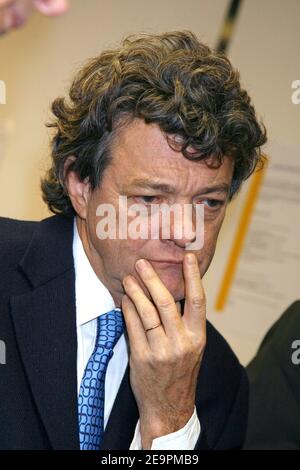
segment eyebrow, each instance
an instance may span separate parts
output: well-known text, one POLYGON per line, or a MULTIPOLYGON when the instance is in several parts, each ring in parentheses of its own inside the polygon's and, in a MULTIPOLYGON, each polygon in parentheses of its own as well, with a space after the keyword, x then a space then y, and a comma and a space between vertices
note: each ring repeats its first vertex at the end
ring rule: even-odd
MULTIPOLYGON (((160 191, 164 193, 176 193, 176 188, 172 185, 145 178, 135 178, 130 184, 136 187, 147 188, 154 190, 160 191)), ((196 193, 198 194, 221 193, 229 194, 230 186, 226 183, 219 184, 203 187, 196 193)))

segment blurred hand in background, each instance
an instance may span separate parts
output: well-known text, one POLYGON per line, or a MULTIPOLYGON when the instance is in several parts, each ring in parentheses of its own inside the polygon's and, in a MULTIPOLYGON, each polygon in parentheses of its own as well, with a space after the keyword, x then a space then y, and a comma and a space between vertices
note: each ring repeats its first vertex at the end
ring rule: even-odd
POLYGON ((69 8, 69 4, 68 0, 0 0, 0 35, 3 35, 15 28, 19 28, 25 24, 28 18, 33 11, 37 11, 46 16, 55 16, 63 14, 69 8))

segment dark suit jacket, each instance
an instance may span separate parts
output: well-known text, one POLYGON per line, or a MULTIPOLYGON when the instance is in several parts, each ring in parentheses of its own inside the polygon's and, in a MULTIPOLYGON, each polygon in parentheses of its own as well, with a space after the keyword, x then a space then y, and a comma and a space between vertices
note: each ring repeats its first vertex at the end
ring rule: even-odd
POLYGON ((300 364, 293 363, 292 356, 295 351, 292 347, 292 343, 296 340, 300 340, 300 300, 291 305, 267 333, 256 355, 247 368, 250 381, 250 394, 249 419, 245 449, 300 449, 300 364))
MULTIPOLYGON (((6 365, 0 365, 0 449, 79 449, 77 406, 77 349, 75 295, 75 277, 72 251, 73 219, 62 216, 55 216, 40 222, 23 222, 0 218, 0 339, 6 343, 6 365)), ((207 345, 198 381, 196 407, 203 429, 195 449, 216 449, 241 448, 246 428, 248 398, 248 380, 244 370, 225 341, 208 321, 207 326, 207 345)), ((130 386, 129 371, 127 367, 105 431, 103 449, 114 450, 129 449, 138 418, 138 409, 130 386)))

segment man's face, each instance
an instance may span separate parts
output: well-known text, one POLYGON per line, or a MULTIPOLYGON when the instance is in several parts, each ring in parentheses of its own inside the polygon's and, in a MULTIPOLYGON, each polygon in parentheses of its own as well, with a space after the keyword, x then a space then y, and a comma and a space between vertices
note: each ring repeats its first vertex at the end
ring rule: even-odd
POLYGON ((219 231, 225 214, 233 170, 232 160, 226 157, 220 168, 209 168, 204 161, 197 162, 188 160, 179 152, 173 150, 169 145, 165 136, 156 124, 145 124, 141 119, 137 119, 121 129, 112 149, 112 161, 105 171, 100 187, 89 193, 83 216, 77 217, 77 225, 88 257, 96 273, 112 294, 117 305, 119 305, 123 294, 122 279, 130 273, 138 280, 138 276, 135 269, 135 262, 142 257, 149 260, 157 273, 176 301, 184 298, 184 283, 181 262, 186 251, 185 244, 193 241, 186 238, 184 229, 182 238, 176 239, 174 235, 174 227, 171 223, 170 237, 163 239, 111 239, 99 240, 96 231, 99 218, 96 214, 97 208, 100 204, 111 204, 115 209, 118 216, 119 196, 127 196, 127 206, 138 203, 150 208, 150 202, 158 204, 165 203, 169 205, 176 204, 204 204, 204 244, 201 250, 193 251, 197 256, 202 277, 208 268, 213 256, 219 231))

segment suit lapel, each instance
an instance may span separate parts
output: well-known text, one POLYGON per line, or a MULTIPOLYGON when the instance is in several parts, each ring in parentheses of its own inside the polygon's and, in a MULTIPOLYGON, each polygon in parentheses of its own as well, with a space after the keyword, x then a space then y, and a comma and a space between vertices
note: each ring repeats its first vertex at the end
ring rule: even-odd
POLYGON ((136 425, 139 418, 138 408, 130 385, 130 376, 129 365, 127 367, 123 378, 111 413, 106 427, 102 444, 102 450, 128 450, 133 439, 136 425))
POLYGON ((77 407, 77 372, 76 368, 77 348, 75 298, 75 279, 72 250, 73 224, 71 220, 57 216, 41 222, 24 257, 20 263, 20 267, 32 286, 32 290, 11 299, 11 311, 20 353, 35 404, 53 449, 79 449, 77 407))

